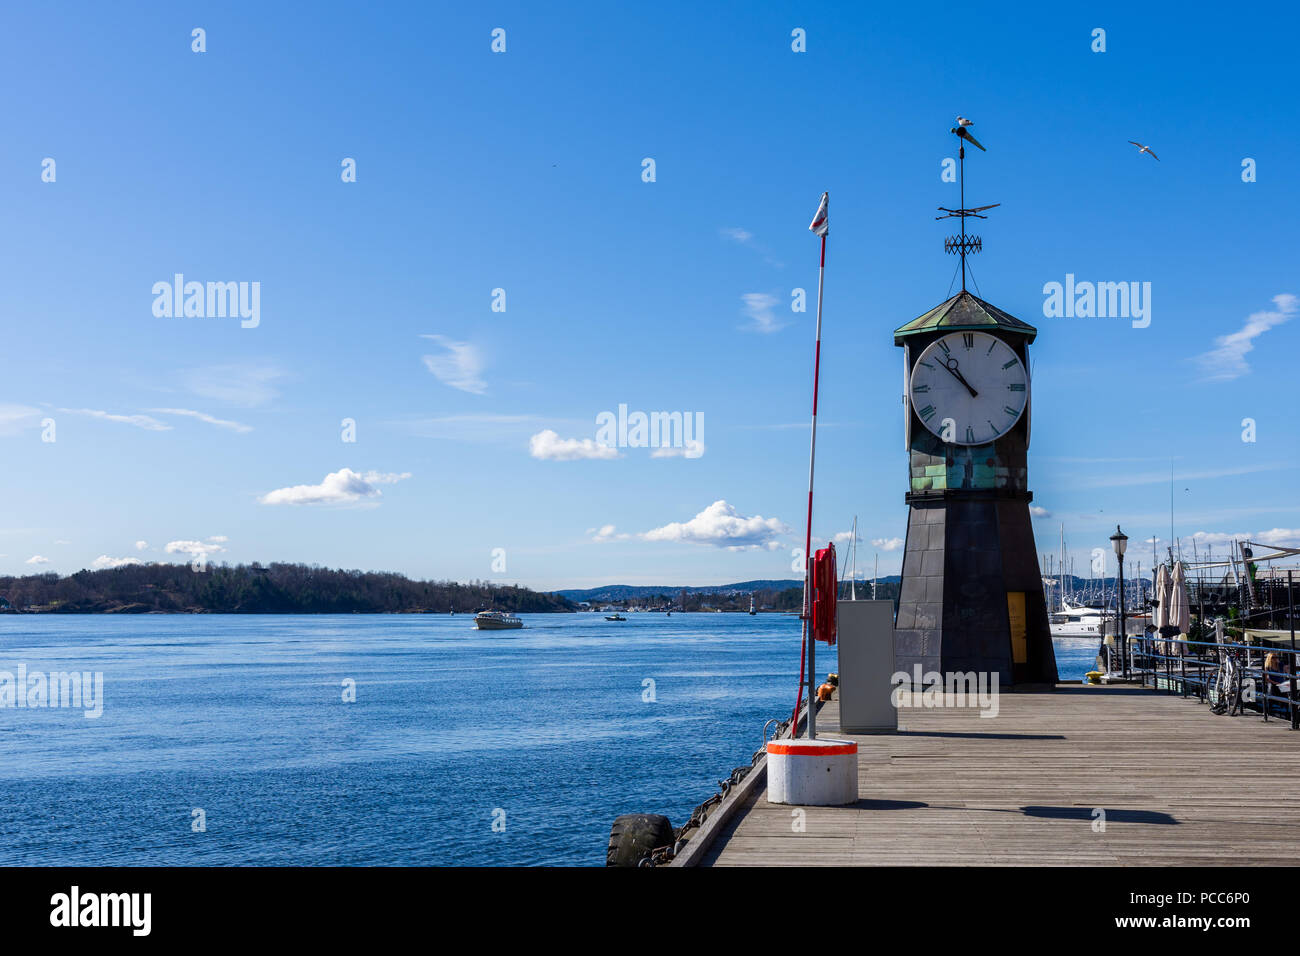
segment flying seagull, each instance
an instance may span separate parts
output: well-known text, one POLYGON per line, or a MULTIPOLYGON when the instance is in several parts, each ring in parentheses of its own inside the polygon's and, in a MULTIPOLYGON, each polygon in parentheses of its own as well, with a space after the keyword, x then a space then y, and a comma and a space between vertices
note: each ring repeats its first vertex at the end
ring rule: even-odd
POLYGON ((965 126, 960 126, 949 129, 953 133, 962 139, 966 140, 983 151, 987 151, 985 149, 968 130, 965 126))
POLYGON ((973 121, 970 120, 961 116, 956 117, 956 121, 960 127, 967 127, 973 125, 973 121))
POLYGON ((1151 155, 1155 159, 1159 161, 1158 157, 1149 147, 1134 141, 1128 141, 1133 145, 1137 146, 1140 153, 1146 153, 1151 155))

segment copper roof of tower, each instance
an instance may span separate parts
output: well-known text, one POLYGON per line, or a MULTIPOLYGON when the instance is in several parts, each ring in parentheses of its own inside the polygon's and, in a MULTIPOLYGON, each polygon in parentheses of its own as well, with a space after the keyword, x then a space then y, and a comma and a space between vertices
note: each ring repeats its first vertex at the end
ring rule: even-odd
POLYGON ((964 290, 926 313, 895 330, 895 345, 900 345, 906 336, 929 331, 982 330, 1000 329, 1025 336, 1028 342, 1032 342, 1037 334, 1036 328, 964 290))

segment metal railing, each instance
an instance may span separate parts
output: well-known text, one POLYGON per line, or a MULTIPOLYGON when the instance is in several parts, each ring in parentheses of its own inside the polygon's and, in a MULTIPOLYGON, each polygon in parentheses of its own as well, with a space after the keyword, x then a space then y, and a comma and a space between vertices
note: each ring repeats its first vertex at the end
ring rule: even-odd
MULTIPOLYGON (((1208 704, 1212 686, 1227 653, 1237 654, 1243 691, 1241 702, 1243 715, 1249 707, 1267 722, 1273 716, 1289 720, 1292 729, 1300 729, 1300 695, 1297 684, 1300 649, 1282 646, 1194 640, 1178 637, 1163 638, 1153 634, 1128 637, 1130 672, 1138 676, 1143 687, 1195 697, 1208 704), (1266 669, 1265 664, 1268 654, 1277 654, 1287 670, 1266 669)), ((1107 645, 1106 652, 1113 655, 1115 649, 1107 645)))

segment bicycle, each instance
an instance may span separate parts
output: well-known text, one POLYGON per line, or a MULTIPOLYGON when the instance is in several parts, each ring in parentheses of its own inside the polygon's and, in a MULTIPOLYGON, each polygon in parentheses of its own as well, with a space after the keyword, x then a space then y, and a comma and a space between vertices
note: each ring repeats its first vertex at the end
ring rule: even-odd
POLYGON ((1220 665, 1211 679, 1207 695, 1211 705, 1211 712, 1217 715, 1235 716, 1243 712, 1243 701, 1242 684, 1245 665, 1244 654, 1241 649, 1222 646, 1219 649, 1220 665))

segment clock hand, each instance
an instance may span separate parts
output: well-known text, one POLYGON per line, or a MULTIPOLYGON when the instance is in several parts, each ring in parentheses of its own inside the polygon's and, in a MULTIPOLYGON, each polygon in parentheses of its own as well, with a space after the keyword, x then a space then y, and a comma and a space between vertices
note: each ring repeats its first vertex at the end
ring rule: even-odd
POLYGON ((969 383, 960 372, 957 367, 958 365, 958 360, 954 358, 948 358, 944 363, 944 367, 966 387, 972 397, 977 397, 978 393, 969 383))

